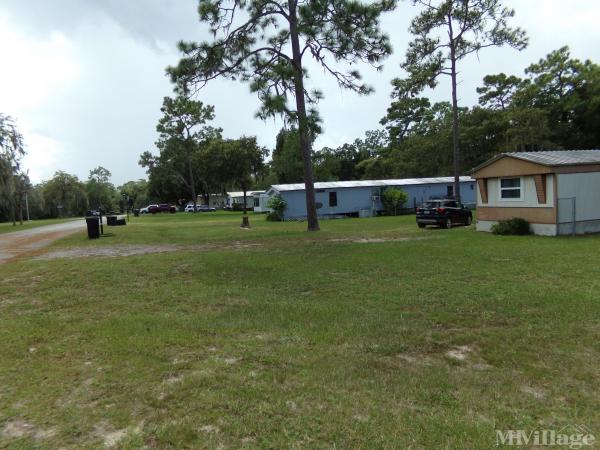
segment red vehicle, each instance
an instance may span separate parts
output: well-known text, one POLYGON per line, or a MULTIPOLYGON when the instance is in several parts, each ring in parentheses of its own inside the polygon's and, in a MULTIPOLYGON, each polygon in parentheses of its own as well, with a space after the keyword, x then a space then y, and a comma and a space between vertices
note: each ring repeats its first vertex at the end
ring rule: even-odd
POLYGON ((177 209, 175 208, 177 207, 167 204, 161 204, 157 205, 150 205, 148 208, 148 212, 152 214, 160 213, 162 212, 175 213, 177 209))

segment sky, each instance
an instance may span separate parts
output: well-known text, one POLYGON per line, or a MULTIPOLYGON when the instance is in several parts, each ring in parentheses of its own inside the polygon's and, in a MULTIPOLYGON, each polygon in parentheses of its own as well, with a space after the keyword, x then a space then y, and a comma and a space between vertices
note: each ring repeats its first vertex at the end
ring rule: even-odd
MULTIPOLYGON (((112 171, 112 182, 119 185, 127 181, 145 177, 145 172, 138 164, 139 155, 147 149, 155 153, 156 128, 163 97, 172 95, 172 86, 165 74, 165 67, 177 64, 180 57, 175 44, 180 40, 205 40, 209 35, 197 17, 197 0, 52 0, 0 0, 0 112, 12 116, 24 137, 27 153, 24 164, 34 184, 49 178, 60 169, 86 180, 90 170, 100 165, 112 171)), ((505 0, 504 4, 517 10, 511 24, 526 29, 530 40, 528 48, 521 52, 506 48, 491 48, 460 62, 459 105, 470 106, 477 103, 476 88, 486 74, 499 73, 522 75, 525 67, 564 45, 570 46, 572 57, 600 62, 600 0, 505 0)), ((316 66, 309 65, 310 85, 321 89, 326 97, 317 105, 323 121, 323 133, 316 141, 315 148, 334 147, 364 136, 365 131, 380 128, 379 121, 390 104, 391 80, 402 75, 400 67, 410 36, 407 30, 410 20, 419 11, 408 1, 400 1, 397 9, 383 18, 382 27, 390 36, 394 51, 380 72, 360 66, 364 79, 376 89, 371 96, 361 96, 342 90, 316 66)), ((272 150, 282 122, 277 120, 262 121, 254 117, 260 103, 244 83, 216 79, 199 92, 198 100, 215 106, 216 117, 212 124, 223 128, 224 137, 236 138, 242 135, 256 135, 260 144, 272 150)), ((438 88, 426 94, 434 101, 450 100, 449 78, 444 76, 438 88)))

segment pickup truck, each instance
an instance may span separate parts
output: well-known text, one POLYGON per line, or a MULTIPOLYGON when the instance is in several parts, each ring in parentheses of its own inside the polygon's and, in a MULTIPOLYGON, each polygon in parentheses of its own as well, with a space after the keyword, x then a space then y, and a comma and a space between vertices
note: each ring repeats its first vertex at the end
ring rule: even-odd
POLYGON ((167 204, 159 204, 157 209, 155 210, 157 211, 150 210, 150 212, 154 214, 156 212, 176 213, 177 209, 175 206, 167 204))
POLYGON ((145 214, 147 213, 154 214, 163 212, 174 213, 177 211, 176 207, 168 204, 162 204, 156 205, 150 205, 145 208, 140 209, 140 213, 145 214))
POLYGON ((417 208, 416 217, 416 222, 419 228, 424 228, 428 225, 437 225, 446 228, 451 228, 457 224, 469 226, 472 222, 472 212, 458 201, 451 199, 442 199, 440 200, 430 200, 424 203, 421 207, 417 208))

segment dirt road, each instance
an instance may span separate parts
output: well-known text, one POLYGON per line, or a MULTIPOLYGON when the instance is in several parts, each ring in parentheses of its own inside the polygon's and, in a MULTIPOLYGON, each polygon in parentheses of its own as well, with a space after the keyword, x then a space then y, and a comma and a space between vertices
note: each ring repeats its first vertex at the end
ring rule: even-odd
POLYGON ((0 234, 0 264, 5 263, 14 258, 27 254, 36 253, 56 240, 63 237, 78 231, 84 230, 86 225, 84 219, 78 219, 72 221, 7 233, 0 234))

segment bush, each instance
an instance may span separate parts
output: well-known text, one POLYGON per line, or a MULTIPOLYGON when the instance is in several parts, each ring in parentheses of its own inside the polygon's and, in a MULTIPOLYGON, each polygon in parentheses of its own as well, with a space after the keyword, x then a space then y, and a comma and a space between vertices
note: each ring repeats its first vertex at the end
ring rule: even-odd
POLYGON ((266 220, 269 221, 282 221, 282 217, 277 213, 273 211, 270 211, 266 216, 266 220))
POLYGON ((521 218, 516 217, 506 220, 502 220, 492 226, 491 230, 493 234, 498 235, 527 235, 531 233, 530 225, 528 221, 521 218))
POLYGON ((283 213, 287 205, 287 204, 279 194, 270 198, 266 206, 272 210, 268 215, 266 219, 269 221, 283 221, 283 213))
POLYGON ((401 213, 403 204, 408 201, 408 194, 401 190, 394 188, 389 187, 382 194, 382 201, 385 211, 386 215, 397 215, 401 213))

